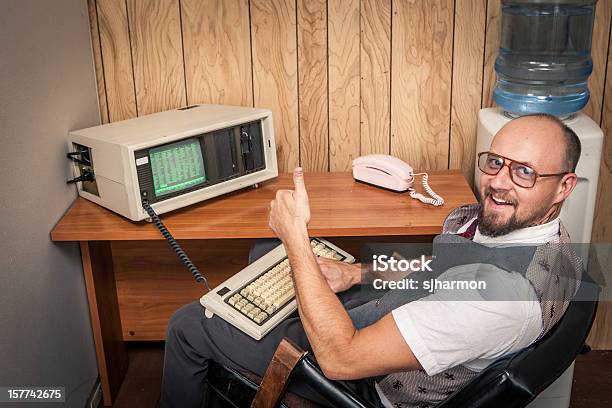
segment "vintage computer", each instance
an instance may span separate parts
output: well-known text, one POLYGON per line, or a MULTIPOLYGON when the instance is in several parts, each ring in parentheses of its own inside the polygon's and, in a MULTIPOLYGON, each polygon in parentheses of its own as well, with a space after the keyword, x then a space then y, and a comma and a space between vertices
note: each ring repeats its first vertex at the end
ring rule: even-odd
POLYGON ((69 157, 72 161, 78 191, 81 196, 134 221, 139 221, 150 218, 142 204, 146 201, 158 215, 270 179, 278 175, 274 134, 271 111, 264 109, 215 105, 195 105, 80 130, 70 131, 69 136, 69 157))

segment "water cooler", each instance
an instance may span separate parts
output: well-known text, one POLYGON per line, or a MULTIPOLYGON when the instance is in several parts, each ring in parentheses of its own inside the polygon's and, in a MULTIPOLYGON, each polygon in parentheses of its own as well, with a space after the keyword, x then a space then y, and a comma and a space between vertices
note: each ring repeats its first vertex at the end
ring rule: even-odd
MULTIPOLYGON (((576 188, 563 205, 560 217, 574 243, 590 243, 603 141, 603 133, 596 123, 580 110, 585 106, 589 99, 588 78, 592 71, 591 42, 596 0, 502 0, 502 18, 499 53, 495 65, 497 77, 494 97, 499 108, 482 109, 479 113, 476 152, 488 151, 494 136, 513 117, 536 113, 548 113, 561 118, 577 135, 581 141, 582 151, 577 167, 578 182, 576 188)), ((530 404, 529 408, 569 408, 574 364, 530 404)), ((481 171, 475 166, 475 185, 477 193, 481 171)))

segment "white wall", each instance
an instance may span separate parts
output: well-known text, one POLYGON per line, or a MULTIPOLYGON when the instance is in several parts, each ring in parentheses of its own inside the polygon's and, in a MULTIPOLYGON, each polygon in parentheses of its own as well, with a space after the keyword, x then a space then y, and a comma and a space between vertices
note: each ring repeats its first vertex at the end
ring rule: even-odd
POLYGON ((74 188, 64 183, 69 176, 69 167, 65 158, 67 130, 99 125, 99 120, 86 0, 0 0, 0 386, 54 385, 66 387, 68 397, 66 407, 83 407, 97 378, 97 370, 78 245, 73 243, 57 244, 50 242, 49 232, 76 197, 74 188))

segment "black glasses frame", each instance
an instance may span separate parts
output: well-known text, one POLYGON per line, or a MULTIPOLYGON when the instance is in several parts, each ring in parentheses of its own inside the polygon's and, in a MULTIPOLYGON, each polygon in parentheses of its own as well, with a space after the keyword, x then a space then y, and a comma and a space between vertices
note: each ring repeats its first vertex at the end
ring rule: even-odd
POLYGON ((488 175, 496 175, 500 172, 503 167, 508 167, 510 177, 513 183, 520 187, 527 188, 533 188, 539 178, 548 177, 561 176, 572 173, 572 172, 553 173, 543 174, 538 173, 532 166, 526 163, 511 159, 496 153, 486 151, 478 153, 477 158, 477 164, 479 169, 484 173, 488 175), (524 186, 517 183, 514 179, 512 168, 510 166, 515 163, 522 165, 530 169, 534 172, 535 177, 532 186, 524 186), (504 164, 494 173, 488 172, 482 169, 480 165, 480 157, 486 154, 490 154, 496 157, 498 157, 504 160, 504 164))

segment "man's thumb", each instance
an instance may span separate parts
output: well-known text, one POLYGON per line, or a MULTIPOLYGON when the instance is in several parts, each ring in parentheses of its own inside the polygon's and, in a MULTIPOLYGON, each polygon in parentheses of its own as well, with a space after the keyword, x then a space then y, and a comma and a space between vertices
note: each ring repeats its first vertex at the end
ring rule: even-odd
POLYGON ((307 196, 307 192, 305 187, 304 180, 303 170, 300 166, 294 169, 293 177, 295 192, 298 196, 302 196, 303 197, 307 196))

